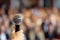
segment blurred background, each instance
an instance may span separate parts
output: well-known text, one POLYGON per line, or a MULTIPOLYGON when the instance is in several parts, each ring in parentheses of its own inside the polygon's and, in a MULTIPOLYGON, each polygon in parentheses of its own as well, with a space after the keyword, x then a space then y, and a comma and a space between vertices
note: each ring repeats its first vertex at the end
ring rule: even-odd
POLYGON ((24 31, 25 37, 26 40, 60 40, 60 0, 0 0, 0 40, 11 40, 11 38, 12 26, 14 25, 13 21, 12 21, 15 14, 19 13, 23 14, 24 18, 23 21, 20 26, 23 26, 20 28, 24 31))

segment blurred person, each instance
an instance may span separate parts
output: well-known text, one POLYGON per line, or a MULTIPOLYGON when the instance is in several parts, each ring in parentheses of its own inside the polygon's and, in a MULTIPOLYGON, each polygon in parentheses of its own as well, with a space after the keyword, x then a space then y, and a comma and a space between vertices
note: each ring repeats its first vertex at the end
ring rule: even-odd
POLYGON ((6 32, 5 26, 2 24, 0 28, 1 32, 0 33, 1 40, 9 40, 9 37, 7 33, 6 32))
POLYGON ((10 28, 9 27, 9 19, 5 19, 7 20, 3 20, 5 21, 3 22, 6 29, 10 28))
POLYGON ((8 19, 6 19, 10 22, 9 23, 10 28, 13 24, 13 20, 12 22, 14 15, 18 12, 14 12, 16 11, 11 7, 9 7, 8 10, 8 19))
POLYGON ((32 22, 30 18, 31 18, 31 14, 30 9, 24 9, 23 13, 24 17, 24 22, 23 22, 27 29, 28 30, 31 28, 32 24, 32 22))
POLYGON ((60 14, 58 9, 57 8, 53 8, 53 11, 56 17, 56 22, 59 22, 60 18, 60 14))
POLYGON ((0 15, 2 16, 3 20, 5 20, 7 16, 6 13, 6 9, 2 4, 0 11, 0 15))
POLYGON ((10 38, 11 34, 11 26, 9 26, 9 20, 7 19, 5 21, 4 19, 4 24, 6 31, 6 32, 10 38))
POLYGON ((29 35, 30 39, 31 40, 45 40, 44 32, 43 31, 41 26, 42 22, 42 20, 38 18, 36 22, 35 24, 34 22, 34 29, 30 31, 29 35))
POLYGON ((46 34, 46 38, 49 40, 54 40, 56 37, 56 32, 54 28, 53 24, 49 23, 51 24, 48 24, 49 28, 48 26, 48 32, 46 34))
POLYGON ((53 25, 56 26, 56 16, 53 14, 50 15, 50 20, 53 25))
POLYGON ((56 26, 56 16, 54 12, 53 13, 53 9, 49 8, 46 10, 49 16, 49 19, 51 23, 55 26, 56 26))
POLYGON ((29 36, 29 32, 34 28, 31 18, 31 13, 30 9, 26 9, 23 11, 24 17, 24 22, 23 22, 26 28, 26 33, 25 31, 26 39, 29 40, 30 40, 29 36))
POLYGON ((36 31, 36 35, 39 39, 40 40, 45 40, 44 32, 43 31, 41 26, 43 21, 41 18, 38 18, 35 25, 36 26, 35 33, 36 31))
POLYGON ((34 27, 32 22, 30 18, 26 18, 25 20, 24 18, 24 24, 26 28, 26 30, 25 34, 27 38, 27 40, 29 40, 29 33, 31 29, 32 31, 33 27, 34 27))
POLYGON ((29 34, 30 36, 29 32, 34 29, 34 25, 31 20, 30 18, 26 18, 24 24, 26 27, 26 34, 25 32, 27 39, 28 40, 30 40, 29 34))
MULTIPOLYGON (((45 36, 48 31, 48 24, 50 23, 49 18, 50 17, 47 18, 43 21, 42 26, 41 24, 44 34, 45 34, 45 36)), ((46 36, 45 37, 46 39, 46 36)))
MULTIPOLYGON (((32 9, 31 14, 32 12, 32 16, 31 19, 33 24, 34 22, 34 29, 29 33, 30 37, 30 40, 45 40, 44 33, 42 29, 41 25, 43 21, 43 16, 41 10, 43 11, 44 10, 36 7, 32 9), (38 14, 37 15, 37 13, 38 13, 38 14), (41 15, 42 15, 42 16, 41 17, 41 15)), ((43 14, 44 14, 44 13, 43 12, 43 14)))
POLYGON ((32 22, 30 18, 31 18, 31 13, 30 9, 25 9, 23 12, 24 18, 24 22, 29 29, 31 25, 31 21, 32 22))
POLYGON ((58 9, 54 8, 52 8, 52 12, 50 9, 50 15, 49 13, 51 23, 55 26, 56 26, 57 22, 59 19, 59 13, 58 9))

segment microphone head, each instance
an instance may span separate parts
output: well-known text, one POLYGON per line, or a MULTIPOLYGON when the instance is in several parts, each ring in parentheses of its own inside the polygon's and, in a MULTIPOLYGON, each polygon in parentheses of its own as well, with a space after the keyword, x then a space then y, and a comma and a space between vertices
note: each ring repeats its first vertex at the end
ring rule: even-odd
POLYGON ((23 15, 21 14, 16 14, 13 18, 13 22, 17 25, 21 24, 23 17, 23 15))

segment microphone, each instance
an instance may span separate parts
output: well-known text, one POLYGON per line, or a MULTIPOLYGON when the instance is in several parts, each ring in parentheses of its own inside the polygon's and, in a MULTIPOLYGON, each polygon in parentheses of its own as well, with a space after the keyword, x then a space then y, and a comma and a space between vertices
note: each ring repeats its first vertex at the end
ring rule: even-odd
POLYGON ((15 32, 18 32, 20 29, 20 25, 22 21, 23 17, 23 15, 21 14, 17 14, 13 17, 13 21, 15 24, 15 32))

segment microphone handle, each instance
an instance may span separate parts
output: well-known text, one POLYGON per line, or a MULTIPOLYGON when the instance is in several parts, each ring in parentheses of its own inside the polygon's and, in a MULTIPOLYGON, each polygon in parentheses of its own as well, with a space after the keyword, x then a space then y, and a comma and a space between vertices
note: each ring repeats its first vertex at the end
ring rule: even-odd
POLYGON ((20 25, 15 25, 15 32, 18 32, 20 29, 20 25))

